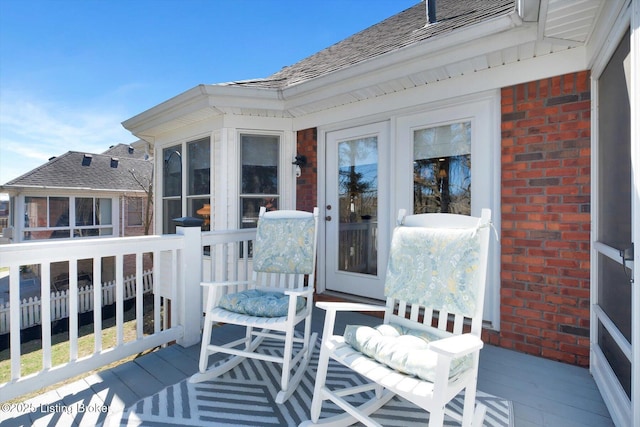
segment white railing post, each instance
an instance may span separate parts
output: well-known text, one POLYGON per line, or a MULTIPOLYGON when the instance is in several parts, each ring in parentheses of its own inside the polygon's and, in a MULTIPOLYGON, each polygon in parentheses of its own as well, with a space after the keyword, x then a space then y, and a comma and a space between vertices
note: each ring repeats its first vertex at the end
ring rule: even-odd
POLYGON ((188 347, 199 343, 201 338, 202 303, 201 299, 202 293, 200 285, 202 278, 202 255, 201 219, 185 217, 173 220, 177 223, 176 234, 184 236, 185 242, 179 261, 180 268, 178 276, 178 308, 177 312, 178 322, 183 328, 183 337, 176 342, 181 346, 188 347))

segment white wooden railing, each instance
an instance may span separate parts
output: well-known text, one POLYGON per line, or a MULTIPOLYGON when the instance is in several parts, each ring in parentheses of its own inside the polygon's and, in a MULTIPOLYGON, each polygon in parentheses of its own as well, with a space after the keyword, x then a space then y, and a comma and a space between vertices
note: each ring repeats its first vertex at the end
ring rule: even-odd
MULTIPOLYGON (((101 367, 127 357, 174 341, 185 347, 200 343, 202 319, 202 280, 240 280, 248 277, 251 269, 250 248, 255 237, 255 229, 203 232, 197 227, 179 227, 175 235, 37 242, 0 246, 0 268, 9 267, 10 346, 11 378, 0 378, 0 402, 12 399, 21 395, 101 367), (24 376, 21 371, 21 358, 20 309, 10 309, 20 306, 20 266, 39 264, 41 290, 40 319, 51 318, 50 267, 55 262, 69 262, 68 312, 70 357, 68 362, 52 366, 52 334, 50 322, 42 322, 42 370, 24 376), (102 323, 101 310, 94 310, 94 349, 91 355, 78 357, 78 315, 81 309, 81 300, 77 277, 77 260, 93 259, 93 281, 98 284, 101 280, 101 259, 115 257, 116 279, 115 283, 116 343, 114 347, 104 348, 101 337, 102 323), (136 339, 127 343, 123 338, 125 289, 124 256, 135 255, 135 305, 136 339), (143 286, 136 286, 143 283, 143 258, 144 254, 153 254, 153 333, 143 334, 143 286)), ((103 306, 105 299, 102 293, 92 289, 93 307, 103 306)))
MULTIPOLYGON (((25 329, 42 323, 41 311, 42 298, 36 296, 25 298, 20 302, 20 329, 25 329)), ((51 292, 50 296, 51 308, 51 322, 69 317, 69 289, 51 292)), ((84 313, 92 311, 94 307, 93 284, 78 287, 78 313, 84 313)), ((102 307, 116 302, 116 280, 102 283, 102 307)), ((8 333, 10 326, 10 302, 0 303, 0 334, 8 333)), ((124 301, 130 300, 136 297, 136 275, 130 275, 124 279, 124 301)), ((151 269, 143 272, 142 280, 143 286, 143 294, 153 292, 153 278, 151 269)))
MULTIPOLYGON (((187 238, 183 235, 174 235, 36 242, 5 245, 0 246, 0 267, 9 268, 9 286, 10 326, 9 338, 11 373, 10 378, 0 378, 0 401, 12 399, 18 396, 101 367, 124 358, 175 340, 180 343, 183 337, 185 316, 179 316, 176 311, 182 308, 179 289, 185 287, 185 276, 183 272, 189 267, 181 263, 187 238), (68 307, 69 329, 69 361, 52 366, 52 333, 51 322, 42 322, 42 370, 24 376, 21 366, 22 359, 20 325, 20 267, 28 265, 37 265, 40 272, 41 300, 39 318, 50 320, 52 303, 50 290, 51 276, 51 264, 67 261, 69 270, 68 307), (102 344, 102 310, 93 310, 93 352, 87 356, 78 357, 80 297, 78 282, 78 260, 93 259, 93 281, 100 284, 102 275, 102 261, 106 258, 115 259, 115 345, 107 348, 102 344), (171 285, 166 295, 156 291, 154 282, 153 333, 144 336, 143 283, 143 255, 151 253, 154 259, 160 259, 162 254, 169 253, 174 261, 171 285), (135 256, 135 280, 136 284, 135 321, 136 336, 134 340, 124 342, 124 257, 135 256), (171 315, 173 320, 171 326, 161 320, 161 312, 166 298, 176 302, 171 305, 171 315)), ((103 293, 94 289, 92 294, 94 307, 101 307, 103 303, 103 293)), ((192 322, 199 322, 201 316, 195 311, 192 322)), ((153 277, 158 278, 157 262, 153 269, 153 277)), ((194 244, 200 245, 199 232, 194 244)), ((194 260, 199 269, 201 260, 194 260)))
POLYGON ((245 280, 249 278, 252 265, 250 249, 253 241, 256 235, 256 228, 249 229, 206 232, 202 234, 202 240, 204 259, 202 276, 205 281, 245 280))

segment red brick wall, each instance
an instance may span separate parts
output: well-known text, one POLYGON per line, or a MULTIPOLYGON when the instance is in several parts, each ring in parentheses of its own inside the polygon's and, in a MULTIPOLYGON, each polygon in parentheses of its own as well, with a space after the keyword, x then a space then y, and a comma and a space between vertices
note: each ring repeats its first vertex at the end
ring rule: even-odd
POLYGON ((499 334, 487 334, 491 343, 526 353, 584 366, 589 364, 590 246, 590 73, 584 71, 504 88, 501 92, 502 116, 502 181, 501 280, 501 329, 499 334))
POLYGON ((303 167, 301 176, 297 178, 296 187, 296 209, 311 212, 317 205, 317 131, 314 127, 310 129, 302 130, 297 132, 297 155, 304 155, 307 159, 307 165, 303 167))

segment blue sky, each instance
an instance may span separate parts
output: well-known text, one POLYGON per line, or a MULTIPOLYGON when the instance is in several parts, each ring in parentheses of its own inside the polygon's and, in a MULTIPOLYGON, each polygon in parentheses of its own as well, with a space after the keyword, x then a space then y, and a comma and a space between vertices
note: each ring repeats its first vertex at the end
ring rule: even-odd
POLYGON ((420 0, 0 0, 0 185, 44 163, 51 157, 70 151, 103 152, 112 144, 133 142, 137 139, 121 126, 121 122, 201 83, 219 83, 267 76, 415 4, 420 0))

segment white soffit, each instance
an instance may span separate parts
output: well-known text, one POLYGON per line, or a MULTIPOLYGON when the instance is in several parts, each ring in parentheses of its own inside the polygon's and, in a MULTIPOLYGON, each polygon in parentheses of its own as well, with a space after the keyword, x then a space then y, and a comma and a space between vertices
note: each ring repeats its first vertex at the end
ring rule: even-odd
POLYGON ((559 42, 565 42, 569 44, 583 44, 587 42, 593 30, 595 20, 604 4, 604 0, 542 0, 540 10, 540 35, 543 40, 559 42))

